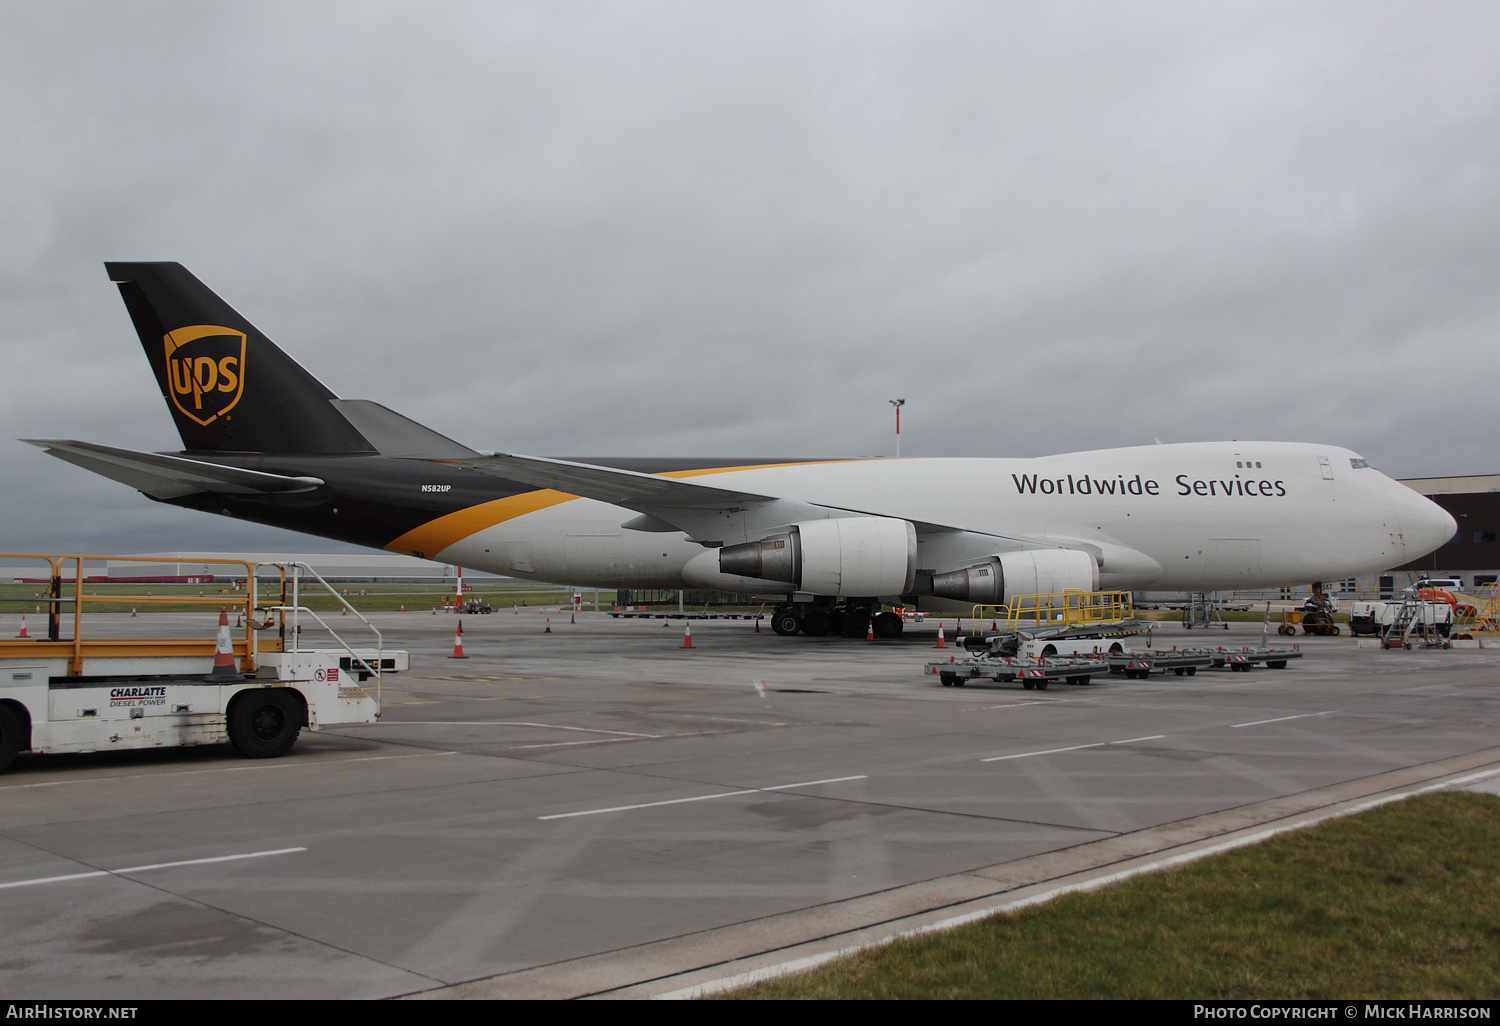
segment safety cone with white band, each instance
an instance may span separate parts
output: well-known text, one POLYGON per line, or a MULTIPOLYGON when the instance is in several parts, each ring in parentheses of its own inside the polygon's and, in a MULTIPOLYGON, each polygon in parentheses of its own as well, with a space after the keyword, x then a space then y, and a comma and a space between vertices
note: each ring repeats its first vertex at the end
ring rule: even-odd
POLYGON ((226 609, 221 609, 218 628, 213 669, 205 680, 211 682, 239 682, 245 679, 238 671, 235 662, 232 642, 226 609))
POLYGON ((462 638, 462 624, 461 619, 457 622, 454 644, 454 650, 450 658, 457 659, 463 659, 468 657, 463 653, 462 638))

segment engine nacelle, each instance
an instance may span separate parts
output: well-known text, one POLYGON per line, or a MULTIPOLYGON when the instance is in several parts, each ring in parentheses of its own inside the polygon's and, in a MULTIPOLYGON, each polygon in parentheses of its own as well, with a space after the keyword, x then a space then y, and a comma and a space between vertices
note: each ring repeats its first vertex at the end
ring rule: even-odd
POLYGON ((684 577, 694 583, 706 583, 708 578, 736 578, 745 583, 740 590, 765 590, 765 582, 775 582, 793 591, 831 597, 867 597, 894 596, 908 593, 915 582, 916 556, 916 533, 912 523, 895 518, 864 516, 802 522, 763 540, 718 548, 716 565, 696 566, 705 556, 696 557, 684 569, 684 577), (758 581, 760 588, 748 587, 758 581))
POLYGON ((1094 558, 1084 551, 1061 549, 1041 549, 1003 553, 967 567, 932 575, 932 595, 939 597, 990 605, 1005 604, 1011 596, 1027 594, 1051 594, 1073 589, 1097 591, 1099 570, 1094 558))

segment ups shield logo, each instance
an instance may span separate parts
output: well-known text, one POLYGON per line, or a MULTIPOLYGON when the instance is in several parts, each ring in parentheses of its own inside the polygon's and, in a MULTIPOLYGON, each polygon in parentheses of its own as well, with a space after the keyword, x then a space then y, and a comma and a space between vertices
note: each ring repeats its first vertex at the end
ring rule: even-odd
POLYGON ((198 325, 175 329, 164 336, 169 397, 179 411, 197 424, 206 426, 235 407, 243 395, 246 334, 220 326, 198 325))

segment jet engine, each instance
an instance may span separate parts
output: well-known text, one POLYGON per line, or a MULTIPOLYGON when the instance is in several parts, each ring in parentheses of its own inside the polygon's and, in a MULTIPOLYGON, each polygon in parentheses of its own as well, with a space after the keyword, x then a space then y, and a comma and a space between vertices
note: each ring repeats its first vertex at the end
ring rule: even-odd
POLYGON ((895 518, 862 516, 802 522, 759 541, 721 547, 692 558, 682 571, 685 581, 701 586, 744 592, 801 592, 830 597, 863 597, 892 596, 908 593, 916 580, 916 531, 910 522, 895 518))
POLYGON ((1002 605, 1014 595, 1056 593, 1070 589, 1097 590, 1099 569, 1094 559, 1086 552, 1066 549, 1041 549, 1003 553, 966 567, 933 575, 931 588, 933 596, 982 604, 1002 605))

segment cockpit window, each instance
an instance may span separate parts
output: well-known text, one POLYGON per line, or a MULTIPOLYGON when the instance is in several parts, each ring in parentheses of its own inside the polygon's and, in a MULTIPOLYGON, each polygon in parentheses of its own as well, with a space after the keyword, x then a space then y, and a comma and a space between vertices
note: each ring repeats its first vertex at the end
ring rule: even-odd
POLYGON ((1361 458, 1351 458, 1350 461, 1352 469, 1370 468, 1370 464, 1367 459, 1361 458))

